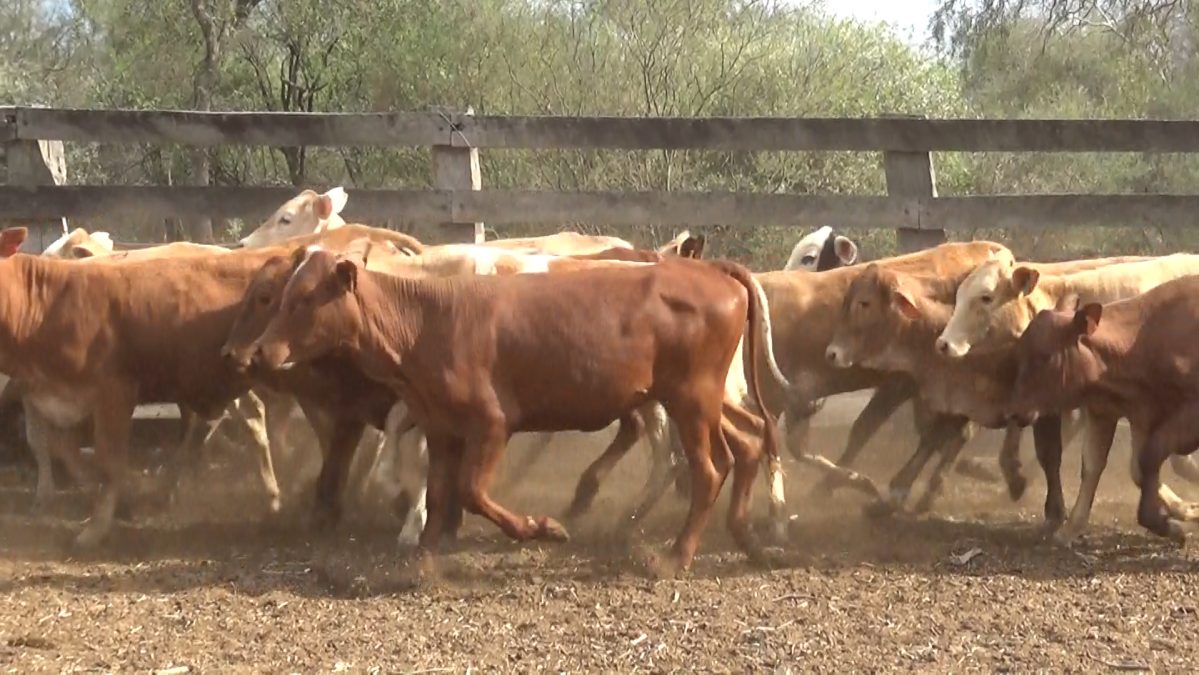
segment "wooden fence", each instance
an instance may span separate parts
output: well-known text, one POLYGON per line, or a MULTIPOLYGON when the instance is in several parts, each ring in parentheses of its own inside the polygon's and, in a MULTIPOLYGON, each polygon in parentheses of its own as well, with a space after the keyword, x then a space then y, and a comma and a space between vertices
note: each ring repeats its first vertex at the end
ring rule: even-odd
POLYGON ((947 229, 987 227, 1012 228, 1085 225, 1190 227, 1199 215, 1199 195, 1092 194, 937 196, 931 152, 1094 152, 1199 153, 1199 121, 1073 120, 948 120, 898 116, 854 119, 756 118, 642 118, 490 116, 435 111, 375 114, 213 113, 167 111, 80 110, 0 107, 0 138, 8 168, 8 183, 0 187, 0 217, 9 220, 56 220, 75 217, 117 217, 124 215, 240 217, 254 223, 296 192, 293 187, 63 186, 51 162, 39 166, 38 157, 53 157, 51 141, 109 144, 146 144, 290 146, 431 146, 434 190, 352 190, 345 217, 362 222, 425 222, 452 225, 449 238, 482 237, 482 223, 709 226, 713 225, 823 225, 898 228, 901 248, 921 248, 943 240, 947 229), (881 151, 888 195, 860 196, 745 193, 633 192, 563 192, 480 189, 478 151, 484 148, 567 149, 701 149, 731 151, 881 151))

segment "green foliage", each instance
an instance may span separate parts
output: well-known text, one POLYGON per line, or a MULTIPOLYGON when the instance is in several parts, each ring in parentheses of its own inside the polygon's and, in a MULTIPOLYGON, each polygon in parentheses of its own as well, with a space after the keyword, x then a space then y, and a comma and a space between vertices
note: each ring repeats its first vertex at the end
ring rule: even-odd
MULTIPOLYGON (((209 35, 216 35, 215 75, 208 89, 213 109, 312 111, 418 110, 433 106, 500 114, 701 116, 865 116, 912 112, 935 117, 1191 117, 1199 91, 1189 2, 1137 3, 1130 0, 944 0, 934 26, 941 52, 912 47, 886 26, 835 18, 820 7, 775 0, 200 0, 11 0, 0 5, 0 101, 86 107, 189 108, 196 102, 209 35), (203 31, 194 8, 200 1, 213 19, 214 31, 203 31)), ((495 150, 482 153, 484 185, 538 189, 714 190, 814 193, 878 194, 885 191, 880 155, 863 153, 540 151, 495 150)), ((1199 168, 1190 157, 1047 155, 970 155, 950 153, 934 157, 941 194, 1085 191, 1192 191, 1199 168)), ((209 154, 212 180, 218 184, 279 184, 338 183, 362 187, 424 187, 431 180, 428 149, 220 148, 209 154)), ((68 162, 74 182, 172 184, 189 180, 193 160, 182 147, 71 147, 68 162)), ((1183 232, 1106 231, 1038 235, 1012 243, 1024 253, 1051 256, 1062 250, 1155 250, 1189 243, 1183 232)), ((781 265, 798 233, 787 229, 720 227, 709 234, 713 250, 763 267, 781 265)), ((883 229, 855 233, 872 256, 893 251, 894 235, 883 229)), ((158 238, 159 224, 103 225, 123 237, 158 238)), ((673 233, 653 227, 626 235, 651 243, 673 233)), ((976 231, 965 234, 1003 239, 1005 233, 976 231)))

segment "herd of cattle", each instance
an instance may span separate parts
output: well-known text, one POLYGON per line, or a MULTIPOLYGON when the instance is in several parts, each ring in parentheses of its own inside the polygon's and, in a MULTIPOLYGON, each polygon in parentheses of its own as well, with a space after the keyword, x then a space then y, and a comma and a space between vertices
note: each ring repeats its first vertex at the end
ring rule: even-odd
POLYGON ((1013 500, 1026 490, 1018 453, 1023 428, 1030 426, 1047 486, 1044 519, 1060 541, 1074 540, 1085 527, 1119 418, 1128 418, 1133 436, 1132 477, 1142 490, 1137 520, 1153 533, 1182 540, 1185 521, 1199 520, 1199 505, 1186 502, 1160 480, 1166 458, 1183 479, 1199 482, 1189 454, 1199 443, 1199 339, 1199 256, 1119 257, 1056 263, 1019 263, 1005 246, 989 242, 953 243, 861 265, 855 244, 825 226, 798 242, 784 270, 755 274, 735 263, 702 259, 703 239, 684 233, 658 250, 640 250, 619 238, 573 234, 429 247, 408 235, 342 221, 346 193, 338 187, 323 194, 304 190, 233 248, 183 243, 117 252, 105 233, 70 232, 39 256, 18 253, 25 230, 0 231, 0 371, 11 378, 1 396, 23 403, 27 440, 38 464, 37 505, 54 497, 53 458, 81 484, 100 480, 92 511, 75 544, 93 547, 109 533, 126 478, 131 419, 138 404, 178 403, 186 430, 168 479, 177 486, 223 419, 247 427, 271 509, 282 506, 273 463, 286 455, 288 427, 301 410, 323 451, 313 514, 321 525, 340 519, 344 495, 368 476, 387 483, 404 524, 400 540, 418 544, 427 561, 458 530, 464 510, 484 516, 514 539, 566 539, 567 531, 555 518, 514 514, 489 494, 501 457, 514 432, 538 433, 525 462, 541 457, 555 431, 598 431, 618 421, 618 434, 580 478, 565 521, 586 512, 607 473, 643 437, 652 453, 644 487, 622 523, 638 523, 672 486, 689 495, 691 510, 662 568, 668 573, 689 567, 722 484, 733 473, 727 524, 737 544, 753 558, 761 552, 749 517, 754 481, 766 472, 771 538, 784 536, 787 518, 777 424, 793 459, 821 471, 820 494, 847 486, 873 494, 872 512, 930 508, 949 469, 971 470, 960 451, 979 427, 1006 430, 999 466, 1013 500), (910 400, 919 437, 915 451, 884 492, 849 467, 883 421, 910 400), (808 424, 827 395, 873 388, 837 463, 805 451, 808 424), (1084 427, 1083 482, 1067 517, 1060 476, 1061 448, 1084 427), (938 458, 923 496, 909 507, 911 487, 934 455, 938 458), (368 427, 381 431, 380 443, 361 442, 368 427))

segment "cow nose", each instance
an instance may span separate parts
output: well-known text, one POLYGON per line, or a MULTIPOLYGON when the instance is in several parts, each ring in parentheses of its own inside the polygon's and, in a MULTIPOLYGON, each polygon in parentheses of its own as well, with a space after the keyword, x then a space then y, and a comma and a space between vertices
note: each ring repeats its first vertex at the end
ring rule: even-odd
POLYGON ((947 341, 942 337, 938 337, 935 343, 935 347, 938 352, 943 355, 948 354, 949 350, 949 345, 947 341))
POLYGON ((826 351, 826 358, 830 363, 835 365, 838 361, 838 355, 836 349, 830 346, 826 351))

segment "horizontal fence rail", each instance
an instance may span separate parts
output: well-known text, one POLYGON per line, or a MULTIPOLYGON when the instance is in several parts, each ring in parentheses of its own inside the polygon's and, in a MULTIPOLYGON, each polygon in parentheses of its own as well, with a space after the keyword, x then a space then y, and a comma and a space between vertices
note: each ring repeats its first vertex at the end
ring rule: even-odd
POLYGON ((699 149, 730 151, 912 151, 999 152, 1199 152, 1199 120, 1051 120, 876 118, 667 118, 468 115, 442 112, 335 113, 219 112, 102 110, 0 107, 0 140, 50 140, 110 144, 254 145, 259 146, 446 146, 488 148, 565 149, 699 149))
MULTIPOLYGON (((348 221, 383 223, 487 222, 491 224, 594 225, 672 225, 684 227, 764 224, 807 227, 828 223, 860 228, 901 228, 931 230, 1011 229, 1082 226, 1087 225, 1189 227, 1199 224, 1199 195, 1019 195, 927 197, 658 192, 560 192, 501 190, 352 190, 344 214, 348 221)), ((34 187, 0 186, 0 212, 9 219, 96 218, 122 216, 185 217, 203 213, 215 217, 238 217, 254 225, 297 192, 291 187, 38 186, 34 187)))

